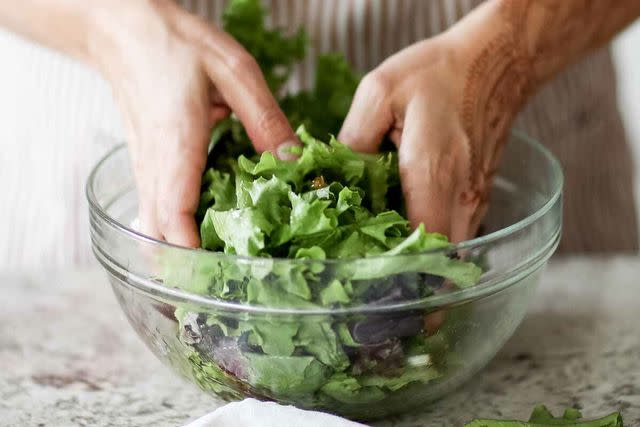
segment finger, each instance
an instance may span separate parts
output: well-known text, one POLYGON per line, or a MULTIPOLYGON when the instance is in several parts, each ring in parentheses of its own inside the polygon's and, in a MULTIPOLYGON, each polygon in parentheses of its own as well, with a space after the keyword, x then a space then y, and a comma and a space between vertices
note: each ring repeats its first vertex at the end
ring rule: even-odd
POLYGON ((122 117, 124 124, 126 138, 138 195, 138 214, 136 230, 145 235, 157 239, 161 239, 162 235, 158 227, 156 216, 156 207, 154 198, 155 190, 155 181, 152 176, 147 171, 149 159, 140 154, 143 140, 135 130, 135 126, 133 122, 134 115, 128 103, 124 101, 120 91, 115 90, 114 93, 122 112, 122 117))
POLYGON ((162 234, 157 225, 155 204, 153 200, 150 200, 150 197, 144 197, 141 201, 139 208, 139 222, 138 220, 139 227, 138 231, 145 235, 159 240, 162 239, 162 234))
MULTIPOLYGON (((175 156, 169 156, 167 162, 169 166, 167 170, 166 179, 161 179, 159 187, 159 203, 163 208, 162 213, 166 218, 159 221, 163 225, 162 229, 164 237, 168 242, 187 247, 198 247, 200 243, 199 232, 194 216, 199 204, 200 195, 201 179, 206 163, 208 134, 202 132, 208 128, 202 126, 201 121, 196 121, 188 128, 189 132, 181 139, 185 142, 179 145, 175 156), (164 198, 162 194, 172 194, 171 199, 164 198)), ((219 120, 229 115, 229 109, 225 107, 215 107, 210 110, 210 118, 215 126, 219 120)))
MULTIPOLYGON (((158 225, 156 212, 155 193, 156 184, 153 173, 148 170, 150 165, 142 163, 143 156, 138 153, 131 155, 137 185, 139 206, 138 211, 138 231, 147 236, 157 239, 162 239, 162 234, 158 225)), ((150 161, 147 157, 146 162, 150 161)))
POLYGON ((229 116, 231 112, 227 106, 214 105, 210 110, 209 117, 210 121, 213 127, 221 120, 229 116))
POLYGON ((202 59, 208 74, 225 102, 238 117, 244 126, 257 151, 271 151, 277 154, 277 148, 282 144, 297 144, 296 136, 270 90, 256 61, 233 37, 194 15, 184 12, 176 6, 176 17, 174 24, 181 32, 201 45, 204 52, 202 59))
POLYGON ((489 208, 489 203, 487 199, 481 203, 473 215, 468 228, 464 231, 465 235, 464 235, 463 239, 467 239, 476 236, 487 213, 489 208))
POLYGON ((405 122, 399 148, 399 161, 402 184, 410 222, 415 226, 423 223, 427 232, 437 232, 450 236, 452 227, 452 217, 457 184, 456 169, 456 153, 452 151, 452 147, 450 134, 442 124, 447 122, 437 108, 422 99, 415 99, 409 104, 405 117, 405 122))
POLYGON ((256 62, 244 49, 237 47, 223 58, 210 54, 205 55, 204 62, 208 74, 217 87, 225 101, 242 122, 257 151, 271 151, 278 154, 278 147, 283 144, 297 144, 297 138, 287 119, 274 98, 256 62))
POLYGON ((160 160, 156 198, 156 208, 159 227, 164 237, 168 242, 185 247, 198 247, 200 243, 199 234, 195 220, 195 213, 199 204, 201 177, 206 165, 209 125, 207 118, 209 111, 208 105, 202 103, 180 114, 181 120, 167 128, 171 131, 159 133, 165 138, 160 160), (170 140, 166 135, 173 135, 170 140))
POLYGON ((372 153, 377 151, 383 138, 389 131, 393 123, 393 115, 391 110, 390 93, 390 85, 380 73, 373 72, 365 77, 357 90, 351 107, 338 138, 344 144, 348 145, 356 151, 372 153))
POLYGON ((159 179, 156 198, 157 203, 156 211, 160 230, 167 241, 174 244, 187 247, 198 247, 200 243, 199 235, 195 220, 195 213, 198 207, 201 176, 204 169, 204 159, 206 159, 206 150, 182 147, 181 144, 170 144, 177 148, 173 148, 162 163, 164 167, 163 175, 159 179))
POLYGON ((217 106, 222 105, 226 105, 226 104, 222 96, 215 86, 212 83, 210 86, 209 95, 210 101, 212 105, 217 106))

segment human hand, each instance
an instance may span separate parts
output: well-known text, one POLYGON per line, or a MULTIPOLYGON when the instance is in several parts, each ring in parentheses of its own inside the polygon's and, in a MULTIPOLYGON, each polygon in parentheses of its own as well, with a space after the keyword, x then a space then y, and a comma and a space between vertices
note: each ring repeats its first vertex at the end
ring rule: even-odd
POLYGON ((513 36, 514 29, 495 18, 495 11, 488 6, 478 10, 446 33, 414 45, 391 57, 363 79, 338 139, 359 151, 375 152, 387 134, 398 148, 402 182, 409 218, 413 225, 424 223, 428 231, 441 232, 457 242, 474 236, 487 209, 492 180, 497 169, 508 131, 514 118, 535 85, 525 55, 520 53, 520 44, 513 36))
POLYGON ((137 1, 123 0, 95 12, 97 31, 89 46, 90 58, 111 84, 118 104, 123 114, 132 163, 139 194, 139 217, 142 233, 182 246, 197 247, 200 242, 194 216, 199 202, 201 176, 206 164, 209 135, 213 126, 233 111, 244 125, 257 150, 285 153, 284 148, 295 143, 295 135, 272 95, 256 62, 232 37, 179 7, 169 0, 149 0, 137 1))

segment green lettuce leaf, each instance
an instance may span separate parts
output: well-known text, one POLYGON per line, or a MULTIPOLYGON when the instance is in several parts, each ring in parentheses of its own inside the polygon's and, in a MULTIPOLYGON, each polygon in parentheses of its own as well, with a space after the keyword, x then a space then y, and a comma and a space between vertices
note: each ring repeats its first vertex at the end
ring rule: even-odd
POLYGON ((202 180, 202 187, 198 212, 198 216, 203 216, 207 209, 211 207, 215 210, 225 210, 232 209, 236 204, 234 188, 230 174, 212 169, 208 169, 204 174, 202 180))
POLYGON ((312 134, 325 138, 332 134, 337 134, 345 118, 360 80, 359 76, 354 73, 349 65, 342 55, 333 53, 319 56, 317 60, 315 87, 311 90, 285 96, 281 101, 281 106, 291 123, 298 125, 304 125, 312 134))
POLYGON ((225 245, 224 252, 245 256, 258 256, 265 247, 265 236, 269 234, 273 229, 273 223, 267 219, 263 211, 253 208, 244 208, 225 211, 208 210, 206 218, 209 218, 209 222, 203 224, 206 234, 208 238, 215 234, 225 245))
POLYGON ((288 37, 280 30, 270 30, 265 27, 265 19, 266 13, 259 1, 251 0, 235 0, 230 2, 223 15, 223 28, 244 46, 247 51, 254 57, 261 68, 267 82, 272 91, 278 92, 289 77, 295 62, 303 58, 306 51, 307 38, 305 31, 301 29, 293 37, 288 37))
POLYGON ((602 418, 590 420, 584 420, 580 411, 572 408, 568 408, 561 417, 556 417, 543 405, 538 405, 534 410, 527 422, 521 421, 505 421, 482 419, 475 420, 465 425, 465 427, 552 427, 556 426, 579 427, 623 427, 623 422, 621 414, 616 412, 602 418))
POLYGON ((320 291, 320 297, 321 303, 325 306, 331 306, 335 304, 346 304, 350 302, 351 298, 345 286, 338 280, 332 280, 328 286, 320 291))
POLYGON ((238 380, 231 375, 225 372, 214 363, 204 361, 197 352, 193 352, 189 355, 188 359, 191 364, 193 376, 196 382, 203 389, 212 391, 224 399, 235 400, 241 399, 242 395, 234 385, 239 385, 238 380))
POLYGON ((330 319, 315 322, 306 322, 301 324, 296 338, 296 344, 302 347, 309 353, 315 356, 321 362, 337 371, 345 370, 350 364, 348 359, 341 346, 337 336, 331 326, 330 319))
POLYGON ((357 379, 344 373, 339 373, 333 375, 325 385, 320 389, 323 393, 340 402, 351 404, 367 404, 377 402, 383 400, 387 395, 376 386, 362 386, 357 379))
POLYGON ((263 321, 255 323, 253 338, 250 343, 261 347, 266 354, 276 356, 290 356, 294 353, 295 346, 293 338, 298 332, 299 326, 292 322, 263 321))
POLYGON ((314 392, 324 384, 329 374, 329 369, 313 357, 308 356, 296 357, 269 356, 250 353, 244 354, 250 361, 249 381, 253 385, 264 389, 281 396, 298 396, 314 392))
POLYGON ((332 231, 338 224, 337 213, 334 209, 330 209, 331 202, 323 200, 316 200, 309 202, 305 201, 302 197, 290 191, 289 196, 291 206, 290 229, 291 237, 305 236, 332 231))
POLYGON ((372 376, 366 376, 359 379, 360 383, 366 387, 375 387, 387 389, 391 391, 399 390, 408 384, 417 381, 425 383, 440 377, 440 375, 436 368, 431 366, 424 367, 407 368, 400 376, 388 377, 378 375, 372 376))

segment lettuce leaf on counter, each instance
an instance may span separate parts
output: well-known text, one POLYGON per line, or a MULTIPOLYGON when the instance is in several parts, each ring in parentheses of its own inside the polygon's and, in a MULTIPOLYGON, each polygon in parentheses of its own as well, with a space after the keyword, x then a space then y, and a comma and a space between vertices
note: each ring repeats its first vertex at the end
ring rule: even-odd
POLYGON ((621 415, 617 412, 598 419, 587 420, 583 419, 581 412, 572 408, 568 408, 561 417, 556 417, 543 405, 538 405, 533 411, 528 421, 510 421, 488 420, 479 419, 466 424, 465 427, 551 427, 556 426, 579 427, 623 427, 623 421, 621 415))

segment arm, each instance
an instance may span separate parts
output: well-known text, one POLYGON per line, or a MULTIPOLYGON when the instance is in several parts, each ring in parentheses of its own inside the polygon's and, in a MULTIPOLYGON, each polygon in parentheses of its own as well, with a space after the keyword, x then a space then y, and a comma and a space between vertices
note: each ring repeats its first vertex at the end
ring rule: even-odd
POLYGON ((539 82, 545 81, 588 52, 606 43, 616 34, 640 16, 640 0, 617 0, 613 2, 600 0, 500 0, 499 13, 507 24, 507 29, 514 34, 522 33, 516 39, 524 55, 530 58, 534 66, 534 78, 539 82))
POLYGON ((531 67, 531 77, 535 84, 546 81, 564 68, 590 51, 606 43, 616 34, 640 16, 640 0, 617 0, 613 2, 602 0, 492 0, 481 6, 450 31, 461 43, 461 53, 468 53, 476 57, 476 61, 505 55, 516 57, 520 60, 528 62, 531 67), (472 45, 482 45, 483 49, 478 50, 467 43, 466 49, 462 44, 471 36, 479 38, 472 45))
POLYGON ((92 15, 95 10, 103 6, 104 2, 99 1, 65 0, 52 1, 44 0, 22 0, 19 5, 11 1, 0 2, 0 26, 4 27, 29 39, 87 62, 89 62, 89 50, 88 41, 93 28, 91 24, 92 15))
MULTIPOLYGON (((640 0, 621 0, 614 2, 599 0, 494 0, 481 7, 451 31, 454 49, 459 49, 458 55, 472 59, 464 65, 467 70, 462 101, 461 118, 466 134, 470 139, 471 158, 470 173, 473 187, 468 194, 468 200, 472 203, 486 204, 490 184, 495 171, 499 166, 500 154, 505 138, 512 121, 525 103, 541 86, 569 65, 605 43, 640 15, 640 0), (480 47, 471 48, 467 40, 479 40, 480 47)), ((473 227, 481 221, 483 209, 472 218, 473 227)))
POLYGON ((110 82, 116 100, 122 113, 140 200, 139 219, 144 233, 156 238, 163 238, 175 244, 194 247, 199 245, 199 234, 194 220, 199 201, 201 175, 205 167, 210 133, 213 126, 232 112, 239 117, 258 151, 273 150, 277 152, 283 145, 295 143, 295 135, 269 89, 256 62, 234 38, 167 0, 21 0, 19 6, 7 1, 0 3, 0 24, 25 36, 83 60, 92 65, 110 82))
POLYGON ((473 236, 486 212, 491 184, 497 169, 508 130, 521 107, 540 86, 572 62, 605 42, 640 15, 640 0, 490 0, 480 6, 444 34, 418 43, 391 57, 364 79, 340 135, 341 139, 356 149, 364 151, 375 151, 387 133, 398 147, 403 185, 409 216, 414 224, 422 222, 431 230, 448 234, 454 242, 473 236))

